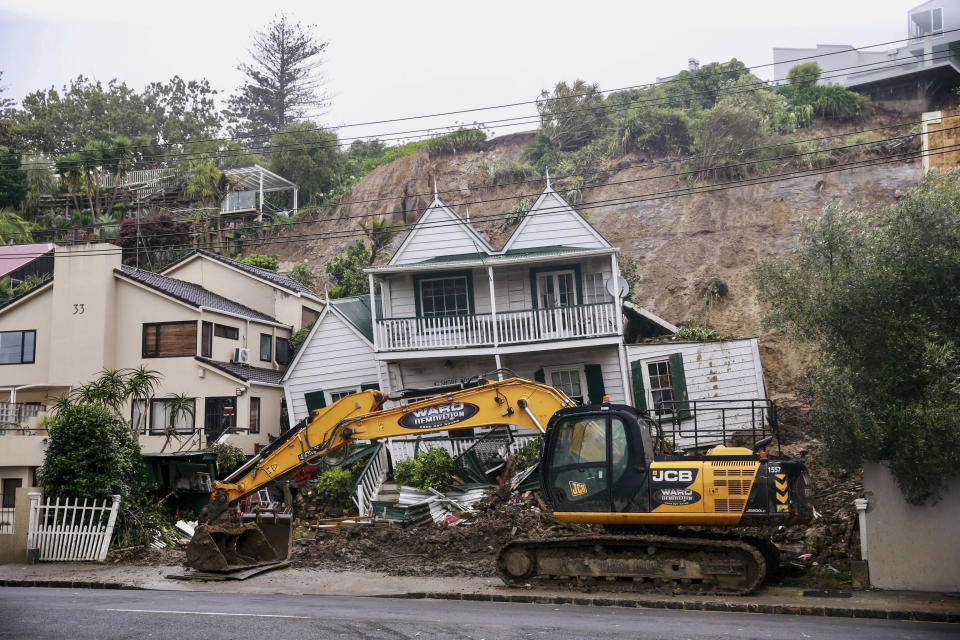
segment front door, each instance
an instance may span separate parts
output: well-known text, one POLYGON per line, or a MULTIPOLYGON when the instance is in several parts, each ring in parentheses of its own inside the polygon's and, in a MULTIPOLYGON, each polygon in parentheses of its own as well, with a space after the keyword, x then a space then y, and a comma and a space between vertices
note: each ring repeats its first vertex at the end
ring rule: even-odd
POLYGON ((537 277, 537 298, 540 311, 542 329, 546 337, 569 335, 571 329, 575 326, 573 309, 577 304, 574 270, 563 270, 559 271, 540 273, 537 277))
POLYGON ((235 396, 227 397, 211 397, 205 399, 205 436, 208 443, 215 442, 225 431, 235 429, 236 423, 237 400, 235 396))

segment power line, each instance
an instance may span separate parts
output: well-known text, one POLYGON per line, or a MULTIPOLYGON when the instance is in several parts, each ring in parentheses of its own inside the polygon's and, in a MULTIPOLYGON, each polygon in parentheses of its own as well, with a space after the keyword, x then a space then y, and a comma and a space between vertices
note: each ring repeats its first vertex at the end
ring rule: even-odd
MULTIPOLYGON (((954 152, 960 148, 960 143, 933 148, 927 151, 915 151, 884 158, 853 161, 825 168, 803 170, 695 187, 690 187, 608 199, 577 205, 576 210, 591 209, 615 205, 622 205, 702 194, 750 186, 754 186, 862 168, 866 168, 954 152)), ((364 233, 351 230, 290 234, 247 243, 257 246, 339 238, 362 237, 364 233)), ((229 246, 231 242, 210 242, 163 246, 157 248, 167 251, 223 248, 229 246)), ((107 253, 112 254, 121 253, 123 248, 115 249, 95 249, 76 251, 65 257, 79 257, 107 253)), ((477 220, 489 221, 503 220, 514 212, 501 212, 482 216, 472 216, 471 223, 477 220)), ((537 212, 530 212, 525 215, 548 215, 563 208, 551 206, 537 212)), ((422 226, 426 228, 456 226, 464 222, 428 223, 422 226)), ((397 225, 391 229, 402 230, 406 225, 397 225)))
MULTIPOLYGON (((881 144, 905 138, 909 136, 900 135, 871 141, 860 142, 824 149, 820 149, 723 165, 717 165, 695 169, 688 169, 676 172, 617 181, 582 185, 580 190, 620 185, 676 177, 682 177, 724 169, 728 170, 734 168, 840 151, 855 148, 881 144)), ((458 202, 458 206, 506 201, 539 195, 539 193, 527 193, 517 195, 458 202)), ((396 210, 378 213, 365 213, 353 215, 340 216, 338 220, 368 218, 410 213, 415 210, 396 210)), ((739 153, 715 154, 707 157, 737 156, 752 151, 796 144, 801 144, 801 140, 777 145, 769 145, 743 150, 739 153)), ((304 220, 292 222, 280 222, 261 225, 259 229, 312 224, 318 220, 304 220)), ((81 225, 73 229, 84 230, 122 224, 121 220, 91 225, 81 225)), ((55 235, 72 229, 55 229, 9 235, 35 235, 47 233, 55 235)), ((166 220, 156 222, 140 222, 141 226, 168 224, 166 220)), ((902 124, 879 127, 875 130, 889 129, 902 124)), ((535 180, 522 181, 515 184, 542 181, 539 177, 535 180)), ((946 132, 960 127, 956 126, 942 129, 946 132)), ((374 199, 377 201, 395 200, 395 198, 374 199)), ((852 134, 846 133, 833 136, 838 137, 852 134)), ((165 234, 155 234, 151 237, 161 237, 165 234)), ((219 219, 211 216, 204 220, 219 219)), ((175 232, 164 235, 181 235, 175 232)), ((181 220, 186 225, 191 221, 181 220)), ((360 202, 352 202, 346 204, 357 204, 360 202)), ((448 193, 455 190, 448 190, 443 193, 448 193)), ((465 191, 461 189, 454 191, 465 191)))
MULTIPOLYGON (((766 81, 758 81, 737 91, 729 92, 710 90, 677 93, 669 97, 639 100, 613 105, 604 105, 568 110, 554 114, 561 115, 583 111, 612 110, 643 104, 662 104, 674 101, 685 96, 708 94, 727 95, 744 92, 751 87, 763 88, 771 86, 766 81)), ((475 111, 482 111, 514 106, 586 96, 592 94, 575 94, 570 96, 550 98, 444 113, 390 119, 329 128, 318 127, 306 128, 289 134, 299 134, 317 131, 332 131, 342 128, 371 124, 397 122, 475 111)), ((207 142, 231 142, 253 137, 265 137, 274 133, 251 136, 233 136, 178 142, 159 143, 146 145, 133 145, 121 148, 128 150, 201 144, 207 142)), ((899 58, 894 61, 878 61, 834 69, 830 73, 880 65, 886 65, 875 70, 887 69, 914 64, 913 60, 899 58)), ((517 126, 539 122, 539 117, 529 120, 534 116, 516 116, 518 117, 491 120, 473 125, 487 126, 511 123, 505 126, 517 126)), ((195 155, 206 157, 233 157, 239 155, 250 155, 252 151, 231 151, 223 156, 201 152, 175 154, 164 156, 145 156, 142 160, 168 159, 195 155)), ((907 38, 853 48, 832 52, 783 61, 787 63, 825 57, 830 55, 906 41, 911 38, 907 38)), ((619 92, 633 89, 648 88, 677 81, 676 77, 663 81, 608 90, 598 91, 598 94, 619 92)), ((434 131, 444 129, 452 130, 456 125, 448 125, 429 128, 390 133, 385 135, 394 135, 424 133, 420 137, 432 135, 434 131)), ((726 75, 771 66, 776 63, 770 63, 739 69, 726 70, 706 75, 726 75)), ((346 140, 366 139, 371 136, 356 136, 345 138, 331 145, 323 145, 327 148, 347 146, 346 140)), ((933 55, 930 60, 950 58, 950 53, 933 55)), ((834 75, 822 75, 820 79, 830 79, 847 75, 843 73, 834 75)), ((80 147, 71 151, 61 151, 60 154, 82 151, 80 147)), ((924 54, 910 54, 909 58, 921 58, 924 54)), ((386 139, 399 140, 409 136, 386 139)), ((55 162, 45 163, 54 166, 55 162)), ((944 33, 960 30, 956 29, 944 33)))

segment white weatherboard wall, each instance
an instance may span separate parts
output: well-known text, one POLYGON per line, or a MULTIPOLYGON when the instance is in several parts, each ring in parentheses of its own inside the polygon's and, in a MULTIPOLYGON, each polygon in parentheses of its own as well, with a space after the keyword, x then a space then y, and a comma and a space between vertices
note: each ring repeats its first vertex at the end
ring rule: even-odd
POLYGON ((945 592, 960 592, 960 546, 957 541, 960 536, 960 480, 954 479, 942 499, 934 505, 913 506, 905 501, 892 476, 884 465, 876 463, 865 463, 864 468, 864 490, 869 499, 866 515, 866 558, 868 562, 871 586, 883 589, 900 589, 945 592))
POLYGON ((597 231, 553 190, 549 189, 543 193, 506 244, 503 250, 524 249, 561 245, 580 248, 607 248, 611 246, 597 231))
POLYGON ((489 249, 478 236, 472 233, 466 222, 444 205, 438 205, 436 200, 433 205, 422 215, 389 264, 396 265, 415 263, 430 259, 438 255, 454 255, 472 253, 487 253, 489 249))
MULTIPOLYGON (((629 363, 640 361, 646 363, 663 360, 676 353, 682 354, 687 391, 689 400, 731 400, 764 399, 766 394, 758 348, 757 338, 741 339, 710 342, 662 342, 627 345, 627 358, 629 363)), ((760 418, 747 410, 727 412, 725 423, 728 429, 750 424, 751 420, 760 418)), ((717 429, 720 425, 720 413, 704 409, 702 416, 698 416, 697 425, 700 430, 717 429)), ((644 390, 647 397, 647 406, 652 409, 648 369, 643 366, 644 390)), ((688 427, 688 421, 684 421, 684 428, 688 427)), ((690 444, 683 439, 680 444, 690 444)))
POLYGON ((336 312, 328 311, 320 319, 309 337, 284 383, 290 401, 290 423, 294 424, 308 415, 304 394, 313 391, 322 390, 326 391, 378 382, 377 369, 372 345, 364 339, 336 312))

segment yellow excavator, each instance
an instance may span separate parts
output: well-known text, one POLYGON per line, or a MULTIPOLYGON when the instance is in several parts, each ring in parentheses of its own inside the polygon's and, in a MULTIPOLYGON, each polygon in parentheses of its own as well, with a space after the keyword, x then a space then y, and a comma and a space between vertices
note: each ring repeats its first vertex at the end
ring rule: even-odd
MULTIPOLYGON (((812 518, 811 490, 804 457, 767 456, 765 449, 777 435, 775 406, 763 404, 763 431, 737 429, 714 443, 684 451, 679 448, 683 428, 666 435, 662 421, 635 407, 607 403, 583 406, 553 387, 515 377, 497 381, 479 376, 465 383, 385 394, 374 389, 353 394, 314 412, 308 424, 291 428, 223 481, 217 483, 187 551, 187 565, 201 571, 227 571, 288 559, 292 534, 292 514, 271 507, 241 514, 238 506, 242 499, 309 464, 335 465, 342 461, 350 442, 503 425, 526 427, 542 435, 539 475, 543 495, 558 521, 602 525, 603 533, 538 540, 514 539, 502 547, 497 558, 497 572, 507 585, 603 582, 608 587, 638 588, 638 584, 668 585, 675 590, 740 594, 751 592, 777 564, 777 549, 766 539, 734 534, 732 527, 801 523, 812 518), (396 406, 383 408, 390 399, 396 406)), ((687 404, 657 408, 657 415, 683 416, 695 435, 697 415, 707 411, 687 404)))

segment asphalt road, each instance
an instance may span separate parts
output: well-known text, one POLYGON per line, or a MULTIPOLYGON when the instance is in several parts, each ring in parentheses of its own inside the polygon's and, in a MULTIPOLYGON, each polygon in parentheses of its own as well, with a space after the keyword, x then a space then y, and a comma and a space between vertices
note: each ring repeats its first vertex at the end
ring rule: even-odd
POLYGON ((239 639, 259 637, 279 640, 345 638, 377 640, 448 638, 470 639, 541 638, 557 639, 618 638, 698 639, 715 638, 760 639, 773 638, 868 640, 905 639, 953 639, 960 636, 959 625, 860 619, 565 606, 318 596, 252 595, 206 592, 84 590, 30 588, 0 588, 0 639, 64 639, 179 638, 193 640, 239 639))

